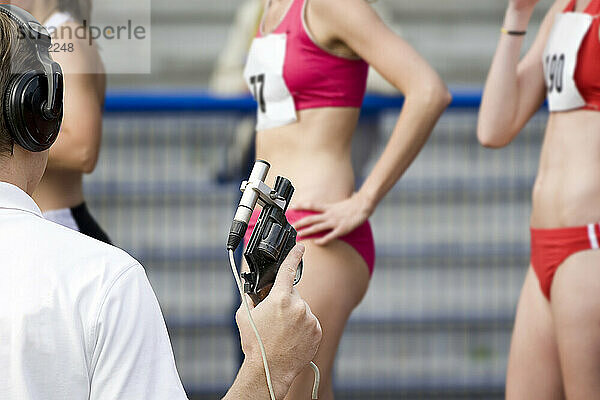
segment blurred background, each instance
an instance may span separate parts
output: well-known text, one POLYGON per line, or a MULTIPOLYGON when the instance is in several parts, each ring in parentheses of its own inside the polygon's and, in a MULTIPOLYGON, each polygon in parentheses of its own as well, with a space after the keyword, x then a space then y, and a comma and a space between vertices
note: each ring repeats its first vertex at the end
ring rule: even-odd
MULTIPOLYGON (((480 93, 498 38, 506 3, 499 0, 380 0, 373 5, 385 21, 415 47, 438 70, 453 92, 455 101, 442 118, 421 155, 371 217, 377 249, 376 268, 367 297, 352 316, 342 341, 335 369, 335 392, 340 399, 501 399, 514 310, 529 258, 528 224, 530 197, 546 115, 542 110, 508 148, 493 151, 481 148, 476 141, 476 122, 480 93)), ((218 399, 232 382, 239 362, 239 349, 232 313, 239 303, 225 252, 226 236, 252 156, 254 102, 248 98, 241 79, 242 64, 261 10, 254 0, 153 0, 151 4, 151 74, 110 74, 101 158, 96 171, 85 179, 85 192, 91 209, 117 245, 142 260, 165 314, 181 378, 191 399, 218 399)), ((401 103, 396 94, 373 74, 361 122, 354 139, 358 186, 368 173, 391 133, 401 103)), ((542 0, 529 31, 526 44, 530 44, 550 0, 542 0)), ((110 20, 112 11, 104 7, 93 16, 98 20, 110 20)), ((137 62, 124 54, 115 63, 137 62)))

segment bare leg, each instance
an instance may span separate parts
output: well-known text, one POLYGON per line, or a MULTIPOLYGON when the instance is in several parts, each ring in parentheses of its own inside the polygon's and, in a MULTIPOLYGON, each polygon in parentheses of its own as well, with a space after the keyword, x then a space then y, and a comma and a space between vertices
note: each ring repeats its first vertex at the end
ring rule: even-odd
POLYGON ((540 290, 537 278, 534 272, 530 266, 523 286, 519 302, 511 344, 507 375, 506 400, 539 400, 564 399, 558 351, 554 332, 553 321, 549 303, 540 290))
MULTIPOLYGON (((321 383, 319 393, 319 400, 333 400, 332 379, 331 375, 338 346, 347 321, 353 309, 359 304, 367 290, 369 281, 368 269, 362 257, 350 246, 346 243, 337 240, 325 247, 315 245, 310 241, 303 242, 306 246, 304 275, 297 289, 320 321, 323 331, 323 338, 315 360, 321 372, 321 383)), ((297 377, 285 400, 306 400, 310 398, 313 381, 313 371, 307 367, 304 372, 297 377)))
POLYGON ((568 258, 557 271, 552 288, 552 308, 559 351, 564 384, 568 400, 591 399, 600 399, 600 250, 577 253, 568 258))

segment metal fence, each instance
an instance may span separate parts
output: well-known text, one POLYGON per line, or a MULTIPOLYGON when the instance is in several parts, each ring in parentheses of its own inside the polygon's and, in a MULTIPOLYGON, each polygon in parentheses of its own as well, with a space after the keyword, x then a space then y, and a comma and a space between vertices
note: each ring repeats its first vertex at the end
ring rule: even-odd
MULTIPOLYGON (((369 293, 351 318, 341 344, 335 370, 335 388, 340 398, 380 399, 385 398, 501 398, 513 316, 518 295, 528 262, 529 195, 535 174, 546 112, 539 112, 512 145, 502 150, 486 150, 478 145, 475 131, 479 94, 455 93, 455 102, 441 120, 425 148, 412 167, 380 205, 371 220, 377 247, 377 262, 369 293)), ((199 93, 113 93, 108 97, 102 153, 97 170, 85 180, 85 193, 94 213, 116 243, 143 262, 161 304, 168 324, 180 374, 191 398, 218 398, 232 381, 237 368, 239 347, 233 324, 232 310, 239 303, 224 249, 227 232, 239 194, 239 180, 223 181, 222 177, 237 125, 253 111, 252 101, 246 98, 222 99, 199 93)), ((355 137, 355 155, 359 161, 357 177, 364 177, 384 147, 400 108, 402 99, 370 96, 365 100, 364 117, 355 137)), ((246 171, 236 171, 241 178, 246 171)))

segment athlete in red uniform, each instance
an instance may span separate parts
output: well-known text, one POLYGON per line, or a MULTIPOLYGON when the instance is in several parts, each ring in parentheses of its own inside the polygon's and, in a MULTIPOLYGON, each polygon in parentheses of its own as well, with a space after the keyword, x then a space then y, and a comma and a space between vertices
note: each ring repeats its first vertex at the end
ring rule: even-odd
MULTIPOLYGON (((293 222, 306 246, 305 271, 298 289, 322 324, 323 339, 315 360, 322 373, 319 399, 329 400, 333 398, 331 373, 339 341, 349 316, 365 295, 374 263, 374 244, 368 219, 378 203, 407 169, 426 141, 437 120, 450 100, 450 95, 438 75, 408 44, 388 29, 365 0, 269 0, 259 32, 252 44, 244 73, 248 85, 258 102, 256 147, 257 157, 271 162, 270 185, 277 174, 289 178, 296 188, 288 218, 293 222), (382 156, 360 189, 355 193, 355 179, 350 160, 351 139, 357 123, 364 94, 369 63, 405 95, 406 101, 394 132, 382 156)), ((297 377, 286 399, 309 399, 313 380, 312 371, 308 369, 297 377)))
POLYGON ((531 220, 531 265, 522 290, 517 312, 508 367, 506 394, 508 399, 600 399, 600 276, 599 228, 600 214, 600 9, 600 0, 558 0, 548 12, 535 42, 523 60, 519 61, 523 35, 538 0, 509 0, 503 31, 488 78, 481 107, 478 131, 479 140, 486 147, 501 147, 509 143, 538 109, 547 95, 550 113, 543 146, 538 175, 533 192, 533 210, 531 220))

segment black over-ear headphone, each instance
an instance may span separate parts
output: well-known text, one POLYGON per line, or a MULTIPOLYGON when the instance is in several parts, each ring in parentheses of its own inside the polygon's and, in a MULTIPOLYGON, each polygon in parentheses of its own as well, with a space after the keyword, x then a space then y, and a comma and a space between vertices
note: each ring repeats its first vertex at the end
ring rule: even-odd
POLYGON ((18 25, 20 34, 19 39, 26 39, 35 51, 38 61, 42 64, 43 70, 16 71, 3 95, 3 117, 14 141, 25 149, 32 152, 39 152, 49 149, 56 139, 60 130, 63 114, 63 77, 61 67, 50 58, 49 51, 51 44, 51 38, 46 28, 37 21, 31 14, 20 8, 12 5, 0 4, 0 12, 6 15, 18 25))

